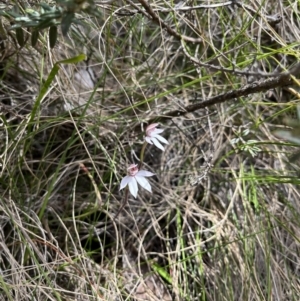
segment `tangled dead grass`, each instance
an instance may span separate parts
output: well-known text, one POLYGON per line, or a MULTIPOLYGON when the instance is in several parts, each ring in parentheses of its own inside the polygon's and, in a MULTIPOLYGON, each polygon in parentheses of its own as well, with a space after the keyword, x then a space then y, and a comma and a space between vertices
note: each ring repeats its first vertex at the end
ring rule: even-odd
POLYGON ((144 168, 157 174, 151 181, 152 195, 141 190, 138 199, 132 199, 115 221, 114 217, 123 201, 119 185, 129 163, 136 160, 142 145, 143 129, 148 120, 229 90, 235 89, 260 78, 260 73, 270 73, 287 69, 298 57, 299 24, 297 3, 264 1, 258 5, 255 1, 189 10, 182 9, 193 6, 191 2, 181 2, 172 7, 168 1, 151 2, 152 11, 162 19, 159 27, 142 1, 130 2, 97 3, 104 17, 97 19, 82 14, 81 24, 72 27, 67 39, 60 38, 56 48, 50 51, 44 35, 34 49, 28 45, 20 50, 12 33, 2 40, 1 83, 2 120, 1 131, 1 182, 0 273, 2 300, 298 300, 300 296, 299 230, 300 226, 299 189, 294 184, 299 169, 287 159, 293 148, 277 141, 271 131, 281 124, 282 116, 293 116, 297 100, 288 89, 279 89, 243 97, 177 118, 163 124, 169 144, 164 153, 148 146, 145 156, 144 168), (37 94, 55 62, 78 54, 86 53, 89 59, 84 63, 73 65, 62 65, 59 73, 38 109, 39 113, 32 124, 28 123, 37 94), (177 38, 164 24, 192 40, 177 38), (206 177, 193 187, 189 183, 189 179, 197 180, 204 172, 206 177), (243 76, 223 71, 223 69, 243 70, 243 76), (202 65, 194 66, 189 57, 197 58, 202 65))

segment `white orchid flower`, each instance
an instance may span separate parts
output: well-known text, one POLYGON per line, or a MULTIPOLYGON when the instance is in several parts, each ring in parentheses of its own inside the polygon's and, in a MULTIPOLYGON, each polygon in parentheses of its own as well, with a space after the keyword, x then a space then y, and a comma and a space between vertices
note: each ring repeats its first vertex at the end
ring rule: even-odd
POLYGON ((120 191, 128 185, 130 193, 136 198, 137 197, 138 189, 138 184, 151 193, 152 191, 150 184, 146 178, 155 175, 154 173, 147 171, 143 170, 139 170, 137 164, 132 164, 128 167, 127 172, 128 170, 128 175, 123 178, 120 185, 120 191))
POLYGON ((157 123, 153 123, 155 124, 150 124, 146 129, 146 135, 145 139, 147 143, 152 144, 153 144, 157 147, 163 151, 165 150, 163 146, 160 142, 167 144, 169 144, 167 140, 159 134, 163 132, 165 130, 163 129, 159 129, 155 128, 160 124, 157 123))

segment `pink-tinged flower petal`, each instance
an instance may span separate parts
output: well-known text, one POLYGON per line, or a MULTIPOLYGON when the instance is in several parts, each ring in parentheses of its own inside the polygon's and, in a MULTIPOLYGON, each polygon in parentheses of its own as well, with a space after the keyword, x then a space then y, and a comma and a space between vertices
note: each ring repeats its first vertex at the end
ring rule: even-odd
POLYGON ((138 189, 138 187, 136 177, 130 177, 132 178, 128 185, 129 186, 129 190, 130 192, 134 197, 135 198, 137 197, 138 189))
POLYGON ((124 189, 132 179, 132 177, 130 176, 125 176, 122 180, 120 186, 120 190, 124 189))
POLYGON ((155 175, 154 173, 148 171, 142 170, 140 170, 136 175, 136 176, 149 177, 155 175))
POLYGON ((126 169, 129 171, 138 167, 138 164, 130 164, 128 168, 126 169))
POLYGON ((156 129, 154 130, 150 133, 150 135, 151 137, 156 136, 156 135, 161 133, 165 130, 163 129, 156 129))
POLYGON ((135 176, 137 174, 138 170, 138 165, 136 164, 131 164, 127 169, 128 172, 130 176, 135 176))
POLYGON ((151 124, 146 127, 146 132, 148 131, 152 131, 151 130, 156 128, 159 124, 160 123, 153 123, 155 124, 151 124))
POLYGON ((158 123, 155 123, 150 125, 146 128, 146 132, 145 141, 150 144, 154 144, 157 147, 163 151, 165 150, 163 145, 160 142, 167 144, 168 144, 168 141, 163 137, 159 135, 161 133, 165 130, 163 129, 157 129, 158 123))
POLYGON ((155 146, 162 150, 162 151, 166 150, 164 148, 156 138, 153 138, 151 139, 155 146))
POLYGON ((152 192, 151 186, 150 184, 146 178, 140 176, 136 176, 135 178, 138 183, 145 189, 150 192, 152 192))

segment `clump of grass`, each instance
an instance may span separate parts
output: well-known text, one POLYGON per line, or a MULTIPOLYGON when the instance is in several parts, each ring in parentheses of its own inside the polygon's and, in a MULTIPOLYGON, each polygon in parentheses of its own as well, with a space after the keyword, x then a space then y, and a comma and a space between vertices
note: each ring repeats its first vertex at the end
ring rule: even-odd
MULTIPOLYGON (((288 159, 296 146, 278 140, 272 132, 282 126, 281 119, 296 115, 297 93, 293 93, 290 86, 244 96, 178 117, 168 118, 168 113, 228 91, 240 88, 287 68, 298 58, 298 13, 294 3, 263 3, 258 7, 254 1, 223 6, 203 6, 190 10, 191 4, 174 5, 160 0, 147 4, 143 1, 97 4, 99 14, 95 17, 79 11, 77 15, 80 24, 72 24, 65 39, 59 31, 56 46, 50 50, 46 32, 39 40, 36 47, 18 45, 14 31, 8 34, 1 52, 1 138, 1 169, 0 233, 1 237, 0 274, 1 292, 5 300, 154 300, 299 300, 299 240, 298 167, 288 159), (119 185, 129 163, 134 162, 142 147, 145 126, 150 120, 164 120, 166 137, 170 143, 164 153, 148 146, 144 159, 144 168, 157 174, 150 180, 153 193, 142 192, 125 207, 115 219, 123 199, 119 185), (195 181, 195 186, 189 185, 189 179, 195 181)), ((3 22, 3 29, 8 30, 9 24, 3 22)))

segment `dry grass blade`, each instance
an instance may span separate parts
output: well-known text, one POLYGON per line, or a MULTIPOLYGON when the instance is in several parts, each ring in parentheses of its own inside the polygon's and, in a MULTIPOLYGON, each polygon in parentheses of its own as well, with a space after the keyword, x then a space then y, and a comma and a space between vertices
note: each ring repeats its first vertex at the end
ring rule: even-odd
POLYGON ((30 2, 18 3, 14 8, 5 3, 0 4, 0 102, 1 113, 0 133, 2 140, 0 151, 0 274, 1 300, 85 300, 209 301, 264 300, 283 301, 300 300, 300 242, 299 167, 289 156, 300 146, 277 139, 273 134, 277 132, 299 135, 298 120, 293 128, 291 121, 296 120, 299 82, 299 39, 300 33, 299 10, 296 1, 250 1, 200 2, 183 1, 174 3, 166 0, 127 1, 77 1, 64 38, 57 18, 55 34, 47 29, 36 32, 23 27, 22 32, 11 30, 11 20, 1 12, 19 10, 20 15, 42 10, 39 5, 30 2), (133 162, 156 175, 148 179, 153 193, 139 187, 137 199, 120 191, 120 182, 133 162), (144 144, 146 124, 160 122, 164 129, 163 136, 168 141, 163 152, 154 145, 144 144), (84 53, 85 60, 70 61, 84 53), (145 149, 144 158, 139 162, 139 153, 145 149), (289 127, 282 124, 282 119, 290 121, 289 127), (34 47, 28 44, 32 38, 34 47))

